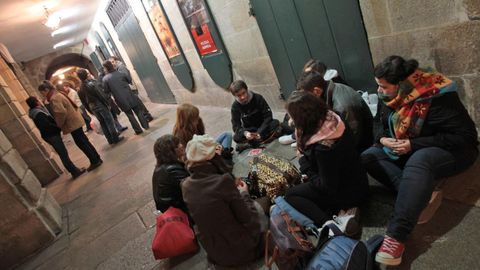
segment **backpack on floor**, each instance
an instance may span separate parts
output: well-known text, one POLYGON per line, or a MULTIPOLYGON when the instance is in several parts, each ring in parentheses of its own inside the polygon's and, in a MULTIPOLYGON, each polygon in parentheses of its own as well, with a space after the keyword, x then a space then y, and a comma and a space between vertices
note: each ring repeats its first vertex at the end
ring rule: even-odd
POLYGON ((274 262, 277 265, 278 269, 283 270, 303 269, 307 264, 309 259, 314 253, 315 244, 311 240, 311 234, 314 238, 318 237, 318 231, 312 220, 300 213, 285 201, 283 197, 280 196, 275 198, 275 204, 272 208, 270 214, 270 227, 267 233, 265 249, 265 265, 270 268, 274 262))
POLYGON ((323 228, 321 234, 321 239, 327 239, 321 244, 313 257, 308 264, 307 270, 371 270, 376 269, 377 266, 374 261, 374 257, 383 240, 384 237, 380 235, 374 235, 365 242, 350 238, 342 234, 335 225, 331 224, 323 228), (334 234, 334 237, 328 237, 329 231, 332 230, 334 234))
POLYGON ((248 177, 253 190, 258 194, 254 194, 259 197, 268 196, 271 200, 280 195, 284 195, 287 189, 292 186, 301 183, 301 175, 299 171, 292 163, 287 160, 263 153, 260 156, 254 157, 250 164, 251 166, 250 172, 248 177))

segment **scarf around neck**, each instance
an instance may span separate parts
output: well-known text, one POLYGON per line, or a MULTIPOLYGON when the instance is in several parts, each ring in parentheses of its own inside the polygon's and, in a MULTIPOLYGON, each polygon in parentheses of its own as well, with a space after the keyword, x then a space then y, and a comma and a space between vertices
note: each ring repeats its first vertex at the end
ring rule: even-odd
POLYGON ((33 108, 29 110, 29 116, 33 121, 39 113, 43 113, 50 117, 52 117, 51 115, 45 107, 39 106, 34 108, 33 108))
POLYGON ((456 83, 447 78, 442 74, 431 71, 418 69, 406 79, 400 83, 399 93, 403 91, 407 92, 410 91, 408 95, 404 95, 398 94, 395 98, 387 102, 383 102, 395 111, 390 114, 388 119, 390 134, 392 138, 403 139, 417 137, 420 133, 426 118, 433 98, 439 97, 447 93, 456 91, 457 87, 456 83))
POLYGON ((345 130, 345 125, 341 119, 339 115, 332 111, 328 111, 327 116, 319 129, 315 134, 310 137, 306 143, 306 146, 317 143, 320 143, 327 146, 331 146, 335 141, 336 139, 340 138, 343 134, 345 130))

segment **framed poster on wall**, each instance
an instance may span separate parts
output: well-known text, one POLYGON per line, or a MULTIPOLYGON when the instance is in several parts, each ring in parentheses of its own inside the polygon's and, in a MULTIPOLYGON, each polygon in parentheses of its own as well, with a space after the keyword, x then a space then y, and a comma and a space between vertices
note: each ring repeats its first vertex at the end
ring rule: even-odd
POLYGON ((204 56, 213 53, 217 52, 218 50, 211 33, 208 24, 210 21, 209 15, 205 7, 205 0, 177 0, 179 6, 186 23, 191 33, 194 40, 196 46, 201 56, 204 56))
POLYGON ((145 10, 165 54, 171 66, 173 71, 183 86, 188 90, 193 91, 194 83, 191 70, 178 41, 160 0, 142 0, 142 3, 145 10))
POLYGON ((147 13, 154 28, 167 57, 170 59, 174 58, 176 56, 180 55, 180 50, 175 37, 172 31, 165 15, 160 5, 158 0, 142 0, 143 5, 147 13))

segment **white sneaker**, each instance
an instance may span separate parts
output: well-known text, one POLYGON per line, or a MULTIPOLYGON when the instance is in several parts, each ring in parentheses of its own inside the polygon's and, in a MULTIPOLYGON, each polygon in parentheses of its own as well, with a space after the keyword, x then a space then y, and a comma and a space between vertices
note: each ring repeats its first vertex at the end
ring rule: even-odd
MULTIPOLYGON (((358 232, 360 228, 358 223, 355 219, 355 215, 348 215, 338 216, 334 215, 332 220, 330 220, 326 221, 324 225, 321 227, 323 227, 329 224, 333 224, 344 234, 348 236, 353 236, 358 233, 358 232)), ((329 235, 333 237, 333 233, 330 229, 329 235)))
POLYGON ((292 138, 292 135, 286 135, 282 136, 278 139, 280 143, 285 145, 290 144, 296 141, 296 140, 292 138))
POLYGON ((292 148, 296 148, 297 146, 297 142, 293 142, 291 145, 292 148))

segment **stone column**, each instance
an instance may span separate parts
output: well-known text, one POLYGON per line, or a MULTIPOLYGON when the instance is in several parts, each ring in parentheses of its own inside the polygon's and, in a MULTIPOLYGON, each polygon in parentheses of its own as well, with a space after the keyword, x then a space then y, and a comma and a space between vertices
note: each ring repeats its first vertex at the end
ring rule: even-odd
POLYGON ((0 201, 2 209, 0 213, 0 269, 7 269, 14 265, 19 263, 24 258, 52 242, 57 234, 61 231, 62 225, 62 209, 52 196, 48 192, 45 188, 42 188, 39 181, 2 131, 0 129, 0 201))
POLYGON ((28 111, 28 107, 25 102, 28 95, 19 81, 4 60, 0 58, 0 128, 13 145, 18 152, 44 186, 58 177, 62 172, 57 162, 51 157, 53 157, 51 148, 46 146, 45 142, 42 140, 38 131, 26 113, 28 111))

